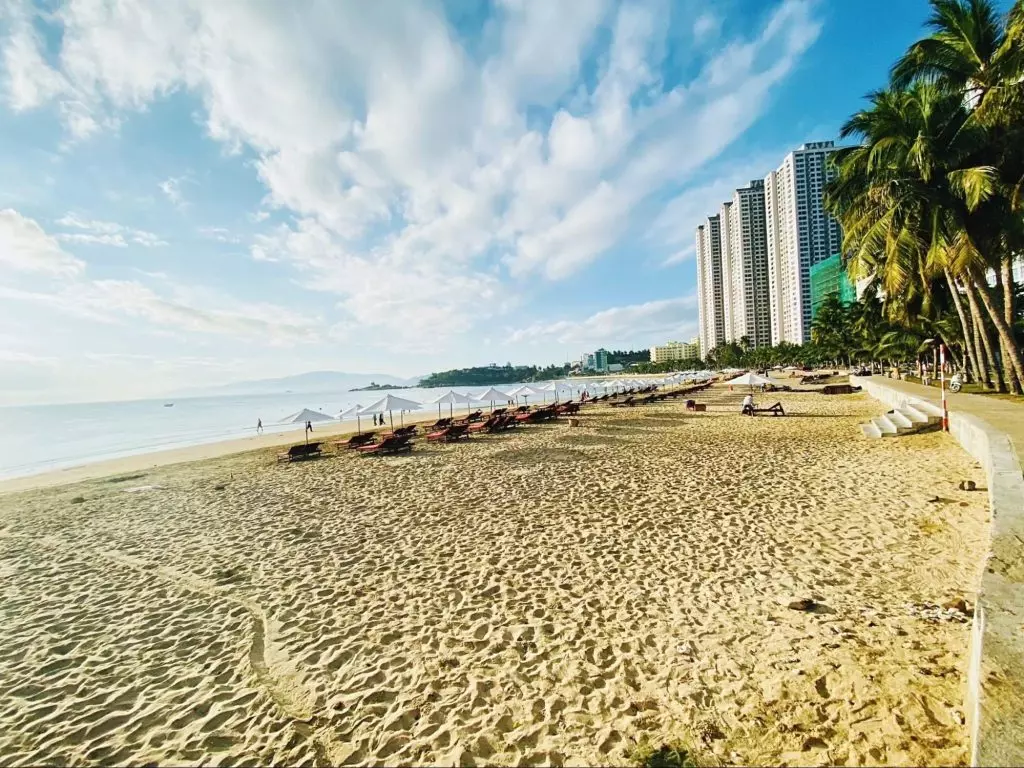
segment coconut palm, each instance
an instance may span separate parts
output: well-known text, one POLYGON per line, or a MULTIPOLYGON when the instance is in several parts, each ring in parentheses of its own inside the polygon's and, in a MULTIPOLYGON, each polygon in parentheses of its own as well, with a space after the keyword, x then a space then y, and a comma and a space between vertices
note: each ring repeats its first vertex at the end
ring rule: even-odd
POLYGON ((1017 0, 1003 24, 991 0, 932 0, 931 35, 913 44, 892 69, 893 87, 905 88, 916 82, 930 82, 965 102, 970 126, 984 129, 971 162, 948 170, 950 188, 962 198, 969 214, 952 238, 949 254, 959 276, 972 283, 998 335, 1006 377, 1016 392, 1024 377, 1019 344, 1014 340, 1015 296, 1012 261, 1024 245, 1024 223, 1020 214, 1024 181, 1024 2, 1017 0), (986 277, 988 267, 995 272, 1001 308, 989 290, 986 277))

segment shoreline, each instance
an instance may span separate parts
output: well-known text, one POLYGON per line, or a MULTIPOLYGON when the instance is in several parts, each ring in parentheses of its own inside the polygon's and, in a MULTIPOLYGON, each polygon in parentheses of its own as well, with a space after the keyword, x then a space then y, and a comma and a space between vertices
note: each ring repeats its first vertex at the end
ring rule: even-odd
MULTIPOLYGON (((45 469, 39 472, 0 479, 0 496, 9 494, 55 487, 118 475, 166 467, 177 464, 208 460, 294 444, 303 441, 296 429, 182 446, 135 453, 126 456, 89 461, 62 468, 45 469)), ((319 442, 357 433, 356 421, 335 422, 317 422, 310 439, 319 442)), ((408 424, 432 423, 438 417, 418 413, 412 417, 408 414, 404 421, 408 424)), ((370 431, 374 429, 371 424, 368 428, 364 426, 357 431, 370 431)))

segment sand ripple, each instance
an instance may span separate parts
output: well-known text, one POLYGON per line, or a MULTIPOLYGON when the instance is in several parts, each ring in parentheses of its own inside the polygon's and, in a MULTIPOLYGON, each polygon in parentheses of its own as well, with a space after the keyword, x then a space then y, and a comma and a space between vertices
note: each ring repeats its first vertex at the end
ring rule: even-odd
POLYGON ((714 391, 706 414, 687 414, 680 403, 583 413, 581 428, 547 424, 380 461, 351 456, 280 467, 262 453, 158 470, 132 482, 149 490, 125 494, 123 484, 100 481, 0 498, 0 681, 0 757, 11 766, 47 763, 622 764, 639 740, 683 737, 725 762, 950 764, 967 759, 960 704, 967 625, 933 618, 914 607, 972 595, 988 520, 984 494, 957 491, 957 480, 984 476, 948 437, 935 433, 875 442, 860 439, 856 424, 881 409, 867 398, 782 395, 790 419, 736 416, 741 393, 714 391), (794 597, 813 597, 826 607, 817 614, 787 609, 794 597))

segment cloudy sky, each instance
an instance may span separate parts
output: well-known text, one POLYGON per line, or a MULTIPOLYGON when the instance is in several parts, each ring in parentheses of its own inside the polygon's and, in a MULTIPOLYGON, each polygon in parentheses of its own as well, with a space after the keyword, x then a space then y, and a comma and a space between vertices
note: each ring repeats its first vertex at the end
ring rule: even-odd
POLYGON ((563 361, 593 347, 638 347, 695 334, 693 228, 746 179, 761 177, 802 141, 831 138, 865 93, 883 83, 890 62, 918 33, 927 11, 924 0, 654 0, 647 2, 600 0, 290 0, 0 0, 0 404, 152 396, 181 387, 326 369, 408 376, 466 364, 563 361))

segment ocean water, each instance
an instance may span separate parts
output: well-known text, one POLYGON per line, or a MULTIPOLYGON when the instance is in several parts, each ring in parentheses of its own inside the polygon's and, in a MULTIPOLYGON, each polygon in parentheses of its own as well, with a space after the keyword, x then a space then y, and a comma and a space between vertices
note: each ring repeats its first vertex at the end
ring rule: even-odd
MULTIPOLYGON (((367 392, 335 392, 292 394, 202 397, 175 399, 16 407, 0 407, 0 478, 21 476, 137 454, 245 437, 255 433, 257 419, 262 419, 266 432, 293 430, 302 435, 302 425, 281 425, 279 421, 305 407, 334 416, 355 404, 367 406, 391 392, 397 396, 425 403, 448 390, 423 388, 367 392), (165 402, 174 402, 174 407, 165 407, 165 402)), ((479 394, 487 388, 456 388, 460 393, 479 394)), ((436 412, 437 405, 423 405, 423 412, 436 412)), ((442 405, 442 415, 448 415, 449 406, 442 405)), ((467 406, 455 404, 456 413, 467 406)))

